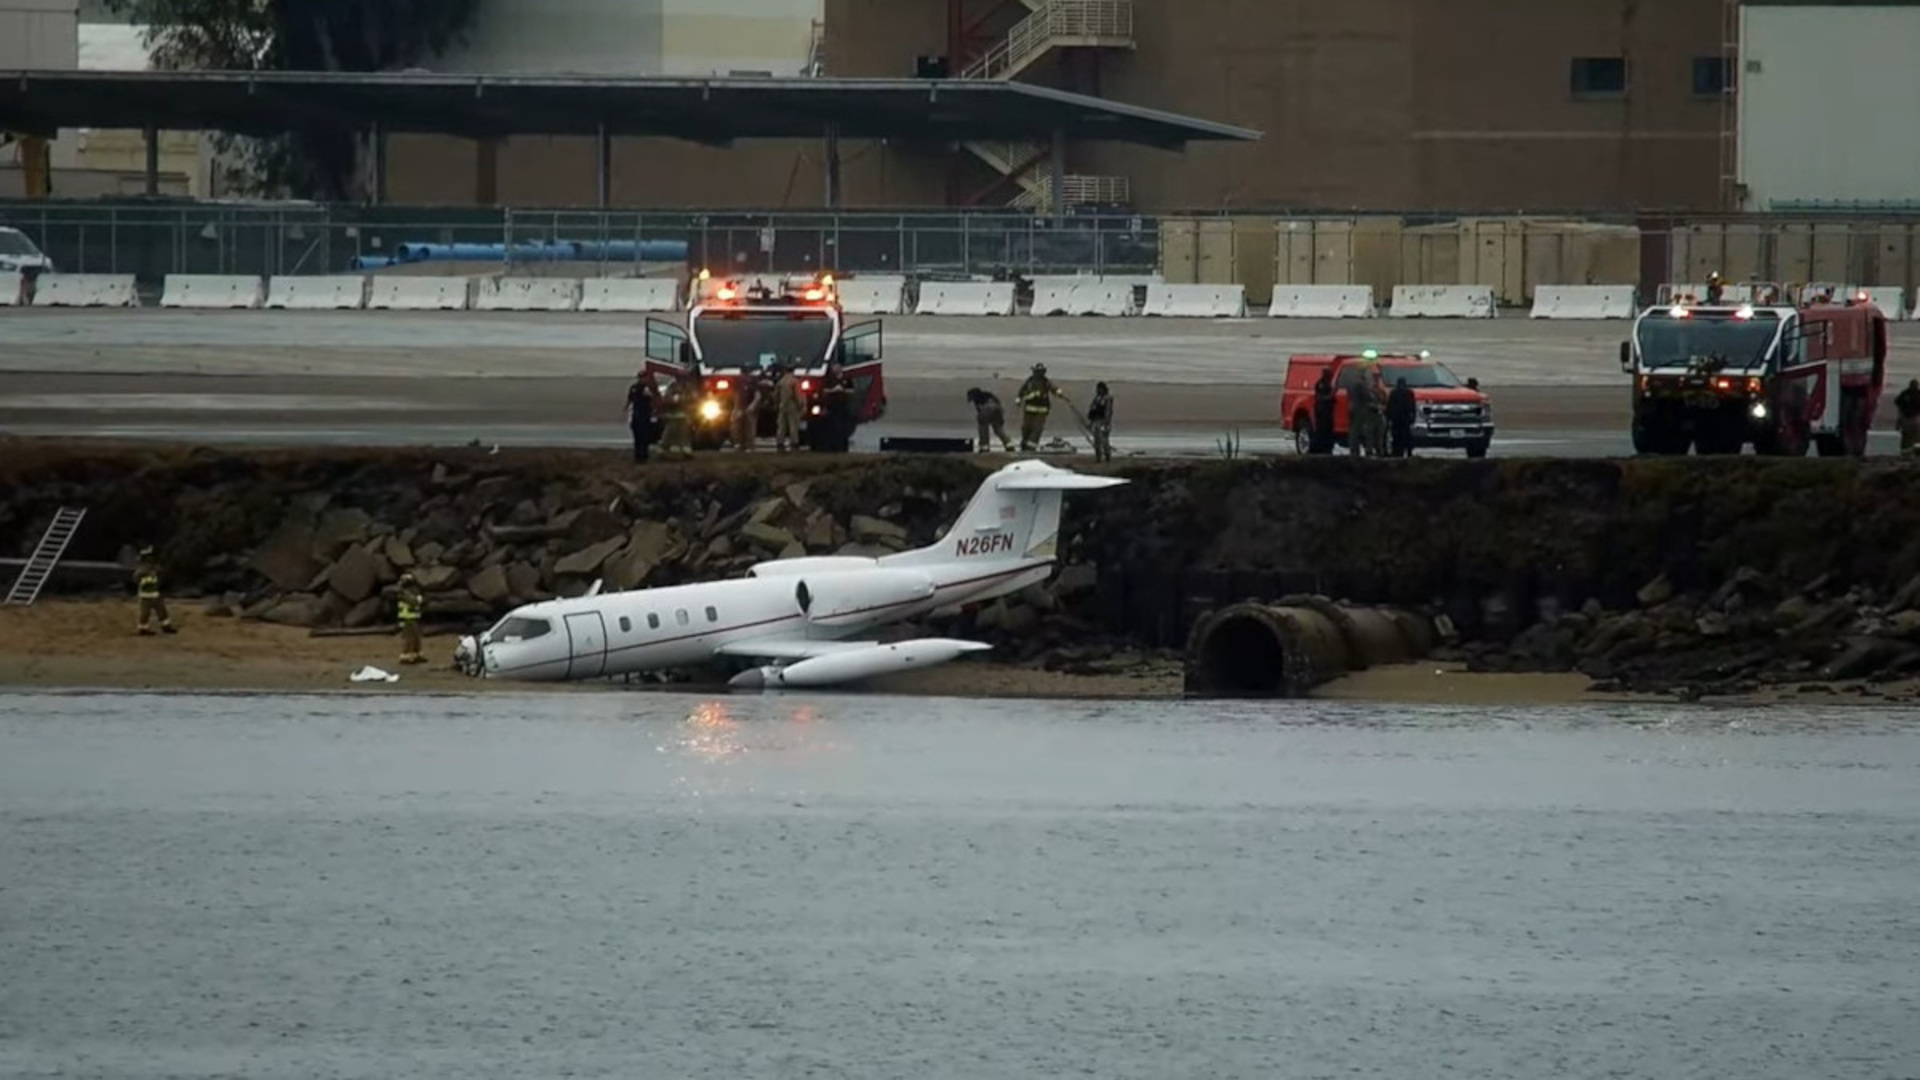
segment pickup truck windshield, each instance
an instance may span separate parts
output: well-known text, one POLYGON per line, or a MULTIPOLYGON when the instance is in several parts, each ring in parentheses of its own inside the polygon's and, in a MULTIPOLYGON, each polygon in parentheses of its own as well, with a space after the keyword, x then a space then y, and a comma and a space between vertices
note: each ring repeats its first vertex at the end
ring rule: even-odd
POLYGON ((1435 388, 1449 388, 1462 386, 1464 382, 1443 365, 1435 363, 1416 364, 1383 364, 1381 374, 1386 386, 1390 389, 1395 386, 1400 379, 1405 378, 1410 389, 1435 388))
POLYGON ((700 354, 703 367, 710 369, 757 369, 776 362, 785 364, 797 357, 808 367, 823 365, 834 332, 830 314, 824 311, 786 312, 715 311, 701 313, 693 323, 692 334, 700 354))
POLYGON ((1714 362, 1727 367, 1748 368, 1763 364, 1780 323, 1777 316, 1770 313, 1757 313, 1753 318, 1693 314, 1683 318, 1662 314, 1649 315, 1641 320, 1636 337, 1642 365, 1648 369, 1671 366, 1684 367, 1696 362, 1714 362))

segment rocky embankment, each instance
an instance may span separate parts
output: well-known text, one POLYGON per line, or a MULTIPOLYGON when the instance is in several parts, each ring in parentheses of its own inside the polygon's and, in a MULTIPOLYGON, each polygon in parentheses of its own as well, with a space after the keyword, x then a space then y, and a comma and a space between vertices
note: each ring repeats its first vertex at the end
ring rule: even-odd
MULTIPOLYGON (((996 641, 1005 657, 1095 674, 1136 664, 1153 651, 1179 650, 1198 616, 1223 604, 1306 594, 1419 609, 1440 617, 1456 655, 1482 671, 1581 671, 1616 689, 1701 695, 1831 680, 1886 681, 1920 673, 1920 471, 1900 460, 1384 461, 1312 460, 1119 465, 1130 486, 1070 499, 1062 550, 1068 565, 1054 583, 939 627, 996 641)), ((175 596, 196 596, 236 616, 311 627, 374 627, 390 621, 392 582, 410 568, 427 588, 430 616, 449 632, 485 623, 519 602, 582 592, 599 578, 610 588, 661 585, 735 574, 757 560, 804 553, 879 553, 931 542, 971 496, 987 464, 954 458, 727 458, 638 467, 601 452, 150 450, 15 441, 0 445, 0 554, 24 555, 59 505, 87 505, 90 514, 69 558, 115 560, 143 541, 158 545, 175 596)))

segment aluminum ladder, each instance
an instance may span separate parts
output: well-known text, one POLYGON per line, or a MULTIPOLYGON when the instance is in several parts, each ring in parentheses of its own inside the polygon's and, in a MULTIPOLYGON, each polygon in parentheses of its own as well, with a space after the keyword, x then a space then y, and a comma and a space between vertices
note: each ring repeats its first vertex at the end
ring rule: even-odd
POLYGON ((5 600, 8 605, 31 605, 37 598, 58 562, 68 547, 86 513, 84 508, 61 507, 13 584, 5 600))

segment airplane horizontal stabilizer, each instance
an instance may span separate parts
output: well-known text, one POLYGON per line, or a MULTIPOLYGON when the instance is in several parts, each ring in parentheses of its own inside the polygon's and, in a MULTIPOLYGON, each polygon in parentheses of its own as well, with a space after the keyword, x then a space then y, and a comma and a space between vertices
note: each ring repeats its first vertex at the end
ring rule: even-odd
POLYGON ((985 651, 991 648, 987 643, 950 638, 924 638, 885 644, 853 643, 854 647, 837 650, 784 666, 759 667, 741 673, 730 680, 729 686, 744 689, 821 687, 933 666, 950 661, 967 652, 985 651))
POLYGON ((1068 491, 1104 489, 1124 485, 1130 482, 1123 478, 1074 473, 1066 470, 1059 470, 1046 473, 1018 476, 998 482, 997 489, 1003 491, 1068 491))

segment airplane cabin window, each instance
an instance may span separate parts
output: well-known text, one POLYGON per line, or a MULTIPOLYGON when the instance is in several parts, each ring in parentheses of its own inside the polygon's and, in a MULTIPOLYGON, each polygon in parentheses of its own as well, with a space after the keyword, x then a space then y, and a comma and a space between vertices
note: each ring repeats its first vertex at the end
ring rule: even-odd
POLYGON ((705 610, 705 615, 710 623, 718 621, 717 609, 712 606, 708 606, 705 610))
POLYGON ((684 609, 680 609, 676 611, 676 620, 679 625, 685 626, 689 624, 690 620, 688 612, 684 609))
POLYGON ((661 627, 660 616, 656 613, 651 613, 647 616, 649 628, 656 630, 661 627))
POLYGON ((632 628, 630 618, 622 615, 619 620, 620 627, 623 633, 630 632, 632 628))
POLYGON ((543 636, 551 631, 551 624, 544 620, 521 617, 512 617, 503 620, 493 633, 494 640, 531 640, 543 636))

